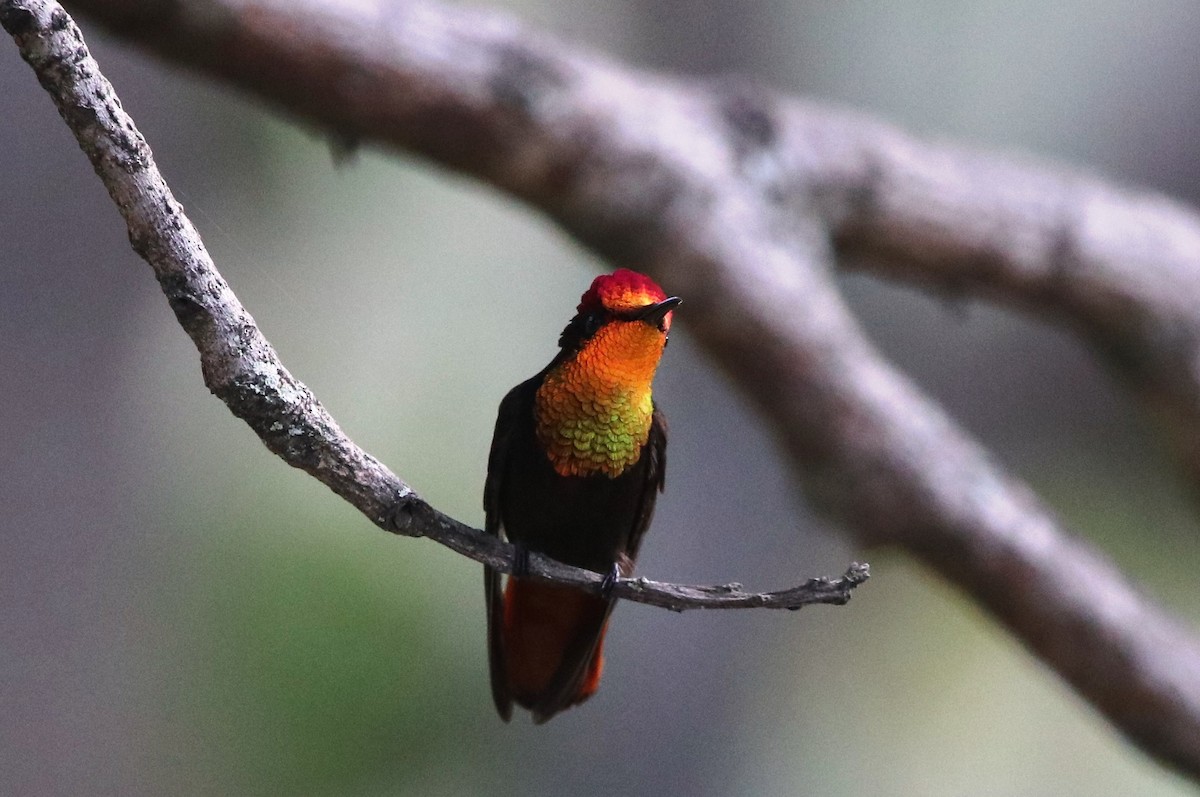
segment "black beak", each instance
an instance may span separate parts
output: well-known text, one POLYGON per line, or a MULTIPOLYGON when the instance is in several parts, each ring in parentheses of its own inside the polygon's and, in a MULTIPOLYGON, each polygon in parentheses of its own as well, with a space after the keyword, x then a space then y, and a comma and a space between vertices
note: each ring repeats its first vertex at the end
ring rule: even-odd
POLYGON ((660 302, 652 304, 638 310, 633 319, 642 321, 653 326, 659 326, 666 315, 670 312, 682 302, 681 297, 670 297, 660 302))

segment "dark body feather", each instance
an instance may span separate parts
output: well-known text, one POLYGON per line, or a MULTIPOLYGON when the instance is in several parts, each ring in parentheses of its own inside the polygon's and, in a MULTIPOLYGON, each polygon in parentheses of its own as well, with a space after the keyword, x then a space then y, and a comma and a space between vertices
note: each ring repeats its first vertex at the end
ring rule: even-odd
MULTIPOLYGON (((548 369, 512 389, 501 403, 489 459, 484 498, 487 531, 568 564, 607 574, 618 564, 623 575, 629 575, 642 537, 650 522, 658 492, 663 488, 667 429, 663 416, 655 408, 648 439, 638 460, 619 475, 563 476, 557 473, 536 439, 534 409, 535 395, 548 369)), ((507 722, 514 701, 532 711, 538 723, 589 696, 580 692, 598 650, 613 601, 580 593, 581 612, 567 639, 546 639, 546 646, 563 650, 561 663, 549 684, 538 694, 515 693, 509 669, 522 667, 522 662, 510 660, 503 634, 505 610, 500 574, 485 567, 485 589, 488 612, 488 641, 492 691, 498 712, 507 722)), ((537 616, 518 620, 537 624, 537 616)))

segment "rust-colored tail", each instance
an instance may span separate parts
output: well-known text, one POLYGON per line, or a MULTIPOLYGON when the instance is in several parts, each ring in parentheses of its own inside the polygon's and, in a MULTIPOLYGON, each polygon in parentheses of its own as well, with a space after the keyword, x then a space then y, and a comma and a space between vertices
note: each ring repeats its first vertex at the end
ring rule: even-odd
POLYGON ((603 667, 602 645, 611 602, 567 587, 510 577, 504 593, 503 624, 502 636, 508 688, 515 702, 533 711, 535 721, 544 722, 556 713, 584 701, 598 689, 603 667))

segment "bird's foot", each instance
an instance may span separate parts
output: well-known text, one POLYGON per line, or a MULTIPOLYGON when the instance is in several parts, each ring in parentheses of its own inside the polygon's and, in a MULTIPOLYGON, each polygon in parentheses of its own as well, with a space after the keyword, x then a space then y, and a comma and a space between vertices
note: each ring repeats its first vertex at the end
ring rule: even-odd
POLYGON ((513 542, 513 547, 512 568, 511 575, 518 578, 527 576, 529 572, 529 561, 530 553, 528 548, 523 543, 517 542, 513 542))
POLYGON ((618 563, 614 563, 609 571, 603 578, 600 588, 602 597, 606 599, 610 598, 613 590, 623 574, 622 569, 618 563))

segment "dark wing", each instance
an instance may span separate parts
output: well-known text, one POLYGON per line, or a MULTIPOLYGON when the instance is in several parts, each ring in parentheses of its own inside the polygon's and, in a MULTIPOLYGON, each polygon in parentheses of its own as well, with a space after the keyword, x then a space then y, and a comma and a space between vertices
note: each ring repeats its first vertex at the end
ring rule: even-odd
POLYGON ((630 573, 626 573, 626 578, 632 571, 632 565, 637 556, 642 538, 651 523, 655 508, 657 495, 665 489, 666 452, 668 429, 665 416, 655 404, 647 446, 648 461, 644 476, 642 493, 639 506, 626 548, 630 573))
MULTIPOLYGON (((528 392, 526 382, 509 392, 501 402, 489 455, 484 491, 485 529, 487 533, 502 539, 505 533, 501 513, 501 503, 505 477, 508 467, 510 444, 526 402, 522 400, 528 392)), ((506 722, 511 719, 513 698, 509 690, 502 636, 503 618, 503 599, 501 591, 501 573, 485 565, 484 578, 490 681, 495 705, 501 718, 506 722)))

